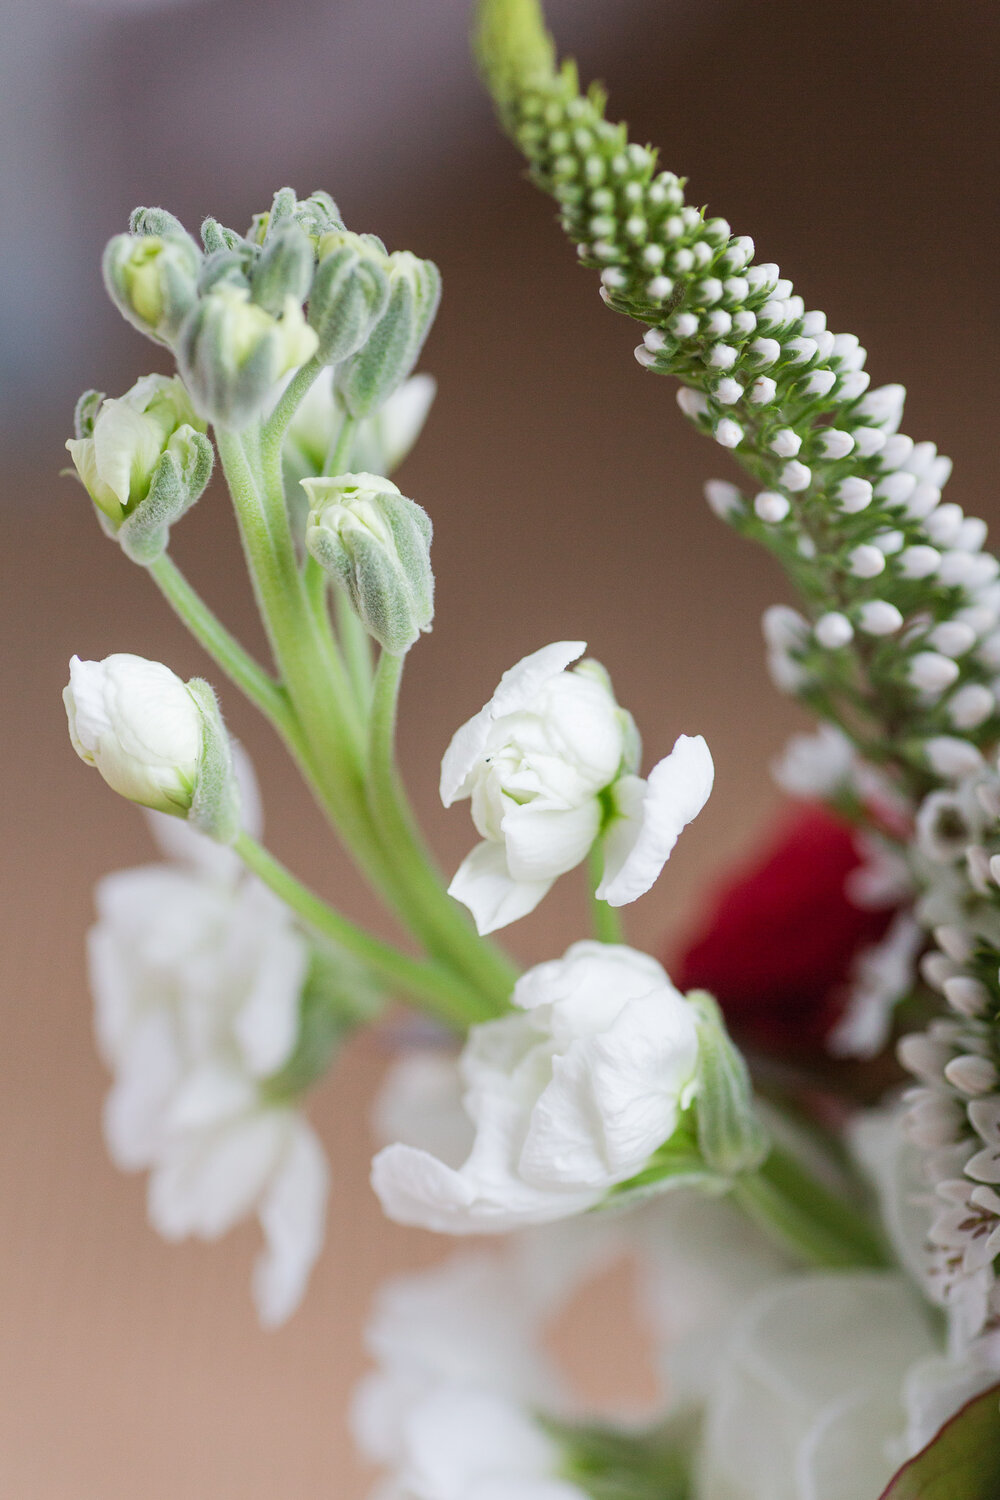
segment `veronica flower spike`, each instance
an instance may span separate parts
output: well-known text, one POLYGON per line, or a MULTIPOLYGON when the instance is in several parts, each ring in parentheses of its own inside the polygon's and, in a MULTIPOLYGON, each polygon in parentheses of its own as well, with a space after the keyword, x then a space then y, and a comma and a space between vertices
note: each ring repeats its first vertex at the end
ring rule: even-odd
POLYGON ((613 906, 625 905, 651 889, 683 828, 698 814, 710 795, 715 769, 704 738, 682 735, 645 780, 638 775, 641 743, 632 716, 616 702, 607 672, 595 660, 579 660, 587 646, 578 642, 557 642, 527 656, 505 674, 490 701, 456 733, 443 759, 440 791, 445 806, 469 797, 472 817, 482 840, 461 863, 449 891, 469 908, 482 935, 507 925, 534 910, 559 876, 581 864, 597 841, 603 842, 604 870, 596 895, 613 906))

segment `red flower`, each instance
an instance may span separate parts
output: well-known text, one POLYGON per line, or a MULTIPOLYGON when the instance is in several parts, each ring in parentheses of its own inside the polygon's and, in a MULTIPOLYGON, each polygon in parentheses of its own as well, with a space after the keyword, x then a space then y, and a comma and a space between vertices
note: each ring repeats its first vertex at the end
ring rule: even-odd
POLYGON ((851 965, 859 950, 882 939, 895 913, 892 908, 873 910, 852 905, 845 893, 845 878, 862 863, 849 825, 818 804, 787 812, 767 848, 732 874, 713 896, 705 922, 668 969, 678 987, 707 989, 718 999, 736 1039, 784 1055, 816 1051, 840 1015, 851 965))

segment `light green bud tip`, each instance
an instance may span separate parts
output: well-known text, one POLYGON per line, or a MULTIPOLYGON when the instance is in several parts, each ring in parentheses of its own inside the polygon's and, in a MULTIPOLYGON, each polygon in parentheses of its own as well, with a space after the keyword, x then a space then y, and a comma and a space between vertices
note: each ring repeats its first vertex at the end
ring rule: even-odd
POLYGON ((125 551, 137 561, 149 563, 164 551, 170 527, 202 494, 212 471, 213 453, 203 423, 194 410, 187 392, 179 377, 144 376, 121 398, 106 400, 97 392, 86 392, 76 407, 76 436, 66 444, 78 474, 98 510, 106 530, 118 537, 125 551))
POLYGON ((102 264, 105 285, 112 300, 129 323, 159 343, 170 344, 195 300, 196 286, 202 259, 200 249, 173 217, 159 210, 136 210, 131 219, 138 232, 115 236, 106 247, 102 264))
POLYGON ((301 482, 311 503, 305 538, 307 549, 348 595, 366 630, 392 655, 403 655, 432 622, 434 579, 430 563, 431 521, 420 506, 403 496, 395 485, 380 476, 363 473, 306 479, 301 482))
POLYGON ((501 105, 513 100, 527 82, 555 72, 555 45, 545 26, 542 9, 537 0, 479 0, 473 34, 473 47, 489 91, 501 105))
POLYGON ((323 235, 317 246, 319 261, 314 277, 307 318, 319 337, 319 356, 326 363, 339 363, 362 347, 375 325, 386 311, 390 289, 389 271, 390 261, 379 241, 370 236, 353 234, 347 231, 334 231, 323 235))

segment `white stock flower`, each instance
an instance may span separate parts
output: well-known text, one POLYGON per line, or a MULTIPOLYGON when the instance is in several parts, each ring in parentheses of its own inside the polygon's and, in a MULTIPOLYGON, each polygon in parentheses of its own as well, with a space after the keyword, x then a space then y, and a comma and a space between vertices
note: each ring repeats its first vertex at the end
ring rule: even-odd
POLYGON ((900 1463, 896 1449, 906 1424, 903 1386, 910 1368, 938 1352, 925 1312, 903 1278, 889 1274, 839 1272, 787 1278, 753 1300, 735 1329, 707 1404, 695 1500, 851 1500, 880 1494, 900 1463))
POLYGON ((836 727, 824 724, 813 733, 793 735, 787 742, 781 754, 772 764, 772 776, 777 785, 789 795, 799 798, 828 798, 844 790, 853 788, 858 762, 857 754, 847 737, 836 727))
POLYGON ((70 659, 70 681, 63 693, 72 744, 78 755, 88 764, 95 766, 108 784, 126 798, 163 812, 184 816, 191 807, 201 758, 204 732, 202 711, 186 684, 163 664, 125 653, 110 656, 99 662, 70 659))
MULTIPOLYGON (((358 423, 343 468, 389 476, 402 462, 420 435, 436 393, 436 381, 428 374, 417 374, 405 381, 376 413, 358 423)), ((346 412, 334 397, 333 370, 325 370, 312 385, 298 407, 288 427, 283 447, 286 463, 293 471, 295 486, 302 478, 320 475, 346 419, 346 412)))
POLYGON ((448 889, 471 909, 480 933, 489 933, 531 912, 559 877, 582 862, 597 839, 604 835, 604 876, 596 894, 614 907, 633 901, 652 886, 681 831, 703 807, 712 788, 713 762, 703 738, 682 736, 645 781, 638 776, 639 739, 631 716, 616 703, 606 672, 595 662, 585 661, 570 669, 586 648, 583 642, 557 642, 528 656, 505 673, 490 702, 455 734, 442 762, 440 790, 445 807, 470 797, 473 821, 483 840, 464 860, 448 889))
POLYGON ((537 966, 521 977, 513 991, 514 1014, 472 1028, 461 1059, 465 1109, 475 1128, 474 1146, 458 1170, 425 1151, 398 1142, 377 1154, 373 1165, 373 1185, 390 1219, 449 1233, 496 1231, 562 1218, 594 1206, 613 1186, 634 1176, 672 1135, 694 1092, 698 1052, 697 1011, 675 988, 654 959, 625 947, 583 942, 571 946, 564 958, 537 966))
POLYGON ((99 1050, 115 1077, 103 1110, 105 1133, 111 1157, 122 1170, 149 1170, 149 1219, 171 1240, 191 1234, 214 1240, 247 1214, 256 1213, 267 1241, 254 1273, 255 1298, 262 1321, 273 1326, 294 1311, 322 1243, 328 1174, 320 1144, 300 1112, 291 1104, 270 1099, 266 1084, 289 1061, 298 1040, 300 1000, 309 960, 308 946, 283 905, 255 880, 238 877, 230 854, 205 840, 208 855, 192 837, 186 852, 191 869, 161 863, 107 876, 97 887, 98 920, 89 936, 89 963, 99 1050))

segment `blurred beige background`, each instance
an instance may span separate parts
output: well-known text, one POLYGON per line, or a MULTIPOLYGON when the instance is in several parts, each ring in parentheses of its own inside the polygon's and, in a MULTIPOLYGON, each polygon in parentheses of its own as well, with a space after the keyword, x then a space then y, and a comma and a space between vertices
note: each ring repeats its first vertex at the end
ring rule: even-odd
MULTIPOLYGON (((726 532, 700 500, 701 483, 728 463, 685 426, 668 383, 644 375, 631 358, 637 331, 609 315, 492 123, 465 56, 465 0, 223 0, 161 5, 8 1, 0 238, 7 463, 0 516, 7 673, 4 694, 6 984, 0 1062, 0 1496, 20 1500, 313 1500, 361 1497, 369 1481, 351 1451, 344 1417, 370 1291, 385 1273, 436 1258, 446 1245, 384 1224, 367 1189, 368 1103, 394 1039, 368 1035, 352 1047, 314 1101, 334 1173, 328 1242, 303 1310, 277 1335, 256 1329, 247 1288, 256 1230, 211 1246, 164 1246, 144 1224, 143 1181, 118 1175, 105 1158, 98 1125, 105 1078, 92 1050, 82 951, 97 876, 152 857, 142 820, 82 768, 68 748, 59 697, 69 656, 128 650, 161 658, 186 676, 206 666, 142 575, 103 539, 80 489, 57 477, 77 389, 94 384, 115 394, 156 362, 157 351, 119 324, 99 288, 98 248, 136 202, 163 202, 194 227, 207 211, 242 226, 282 182, 332 190, 351 224, 436 259, 444 272, 444 306, 423 362, 441 381, 437 409, 400 482, 435 518, 438 624, 412 655, 404 699, 402 763, 446 868, 470 847, 466 811, 443 815, 434 792, 446 740, 518 656, 554 638, 581 635, 608 667, 654 758, 682 731, 705 733, 717 758, 717 792, 652 893, 629 913, 632 940, 660 948, 683 923, 710 873, 751 843, 775 803, 766 766, 798 716, 775 696, 762 670, 758 616, 782 591, 769 563, 726 532)), ((750 234, 835 328, 859 333, 875 380, 902 379, 911 391, 905 428, 956 457, 949 497, 995 522, 996 125, 997 10, 984 0, 859 0, 803 6, 786 0, 564 0, 551 8, 567 47, 610 83, 614 111, 663 148, 663 164, 690 176, 690 195, 750 234)), ((264 729, 226 688, 223 707, 259 763, 275 850, 353 914, 380 921, 264 729)), ((177 532, 175 554, 229 623, 257 643, 224 495, 214 488, 177 532)), ((590 1390, 641 1389, 618 1282, 585 1324, 561 1331, 590 1390)), ((581 931, 583 892, 569 879, 513 936, 523 958, 552 956, 581 931)))

